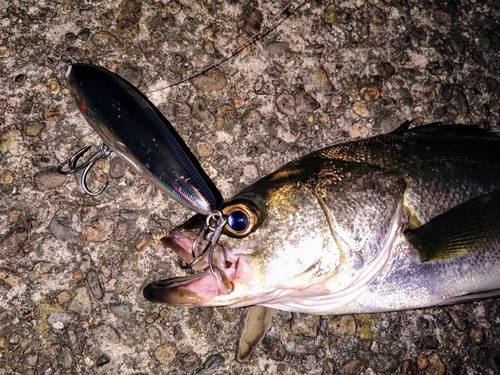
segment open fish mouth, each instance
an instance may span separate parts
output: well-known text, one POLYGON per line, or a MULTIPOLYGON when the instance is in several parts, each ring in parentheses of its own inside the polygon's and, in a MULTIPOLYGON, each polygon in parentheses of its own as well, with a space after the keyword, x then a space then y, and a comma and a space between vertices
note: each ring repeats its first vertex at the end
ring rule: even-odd
POLYGON ((166 246, 174 251, 180 258, 180 263, 188 266, 183 266, 196 272, 192 275, 177 277, 156 281, 146 285, 143 291, 144 297, 152 302, 164 303, 174 306, 204 306, 216 297, 230 294, 234 289, 234 281, 238 274, 239 258, 227 252, 223 246, 216 243, 211 260, 212 267, 210 267, 210 261, 208 252, 201 257, 194 257, 192 252, 199 253, 206 246, 207 240, 198 240, 193 250, 193 244, 196 239, 196 234, 190 231, 182 231, 172 233, 161 240, 166 246))

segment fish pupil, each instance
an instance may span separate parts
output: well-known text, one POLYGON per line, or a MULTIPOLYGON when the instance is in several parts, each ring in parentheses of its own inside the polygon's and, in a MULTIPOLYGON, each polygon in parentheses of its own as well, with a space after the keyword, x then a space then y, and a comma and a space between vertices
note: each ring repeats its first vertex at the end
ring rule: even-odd
POLYGON ((248 226, 249 220, 247 216, 244 212, 240 211, 233 211, 228 217, 228 224, 230 228, 237 232, 245 230, 248 226))

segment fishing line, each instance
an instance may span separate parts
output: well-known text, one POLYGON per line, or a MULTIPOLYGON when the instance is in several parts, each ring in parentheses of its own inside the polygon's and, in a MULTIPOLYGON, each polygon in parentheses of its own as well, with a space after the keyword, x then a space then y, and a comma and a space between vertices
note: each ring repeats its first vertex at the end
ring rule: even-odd
MULTIPOLYGON (((235 52, 228 56, 223 58, 219 61, 203 69, 197 73, 165 87, 145 92, 149 94, 177 86, 203 74, 219 66, 238 55, 246 49, 265 37, 273 31, 290 17, 296 14, 299 9, 307 3, 307 1, 303 1, 294 9, 287 13, 283 19, 270 28, 266 27, 261 27, 261 29, 247 40, 243 45, 237 48, 235 52)), ((291 0, 281 9, 277 15, 273 17, 270 23, 272 23, 285 13, 292 4, 294 0, 291 0)))

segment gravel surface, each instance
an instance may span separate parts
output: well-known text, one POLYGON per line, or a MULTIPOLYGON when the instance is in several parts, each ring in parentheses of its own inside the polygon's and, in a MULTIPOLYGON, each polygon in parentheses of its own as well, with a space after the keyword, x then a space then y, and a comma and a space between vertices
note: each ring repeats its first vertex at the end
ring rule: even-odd
POLYGON ((98 163, 89 178, 94 189, 106 178, 111 180, 103 196, 85 196, 75 177, 56 174, 55 167, 84 145, 99 146, 100 140, 80 116, 68 92, 59 56, 65 52, 84 62, 100 65, 120 74, 140 88, 171 121, 226 198, 290 160, 336 142, 379 134, 395 128, 407 119, 416 119, 417 124, 438 121, 476 124, 499 131, 500 61, 500 3, 491 1, 367 0, 295 2, 280 14, 287 1, 137 1, 131 0, 45 1, 1 0, 0 22, 0 374, 489 374, 500 374, 500 300, 394 313, 320 317, 282 312, 276 315, 268 335, 247 362, 237 363, 235 355, 245 310, 221 308, 191 309, 156 306, 142 299, 142 286, 154 279, 179 274, 174 257, 157 240, 192 214, 158 192, 116 158, 98 163), (243 52, 202 75, 175 85, 239 50, 243 52), (268 31, 257 43, 244 47, 249 37, 268 31))

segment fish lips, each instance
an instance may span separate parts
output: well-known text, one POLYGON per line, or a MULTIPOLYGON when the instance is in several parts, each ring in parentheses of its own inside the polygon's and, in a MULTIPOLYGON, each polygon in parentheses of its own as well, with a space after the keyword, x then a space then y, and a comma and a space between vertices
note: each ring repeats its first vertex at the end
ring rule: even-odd
MULTIPOLYGON (((213 264, 214 274, 210 271, 208 263, 208 253, 204 258, 197 262, 191 267, 196 273, 186 276, 170 278, 153 282, 147 285, 143 290, 143 296, 148 300, 152 302, 163 303, 173 306, 205 306, 210 304, 210 301, 219 296, 230 294, 234 288, 232 281, 237 276, 239 258, 237 257, 225 254, 225 249, 219 244, 217 244, 213 256, 213 264)), ((161 242, 171 249, 187 264, 191 263, 194 259, 191 253, 191 248, 196 236, 192 231, 187 231, 182 228, 161 239, 161 242)))

